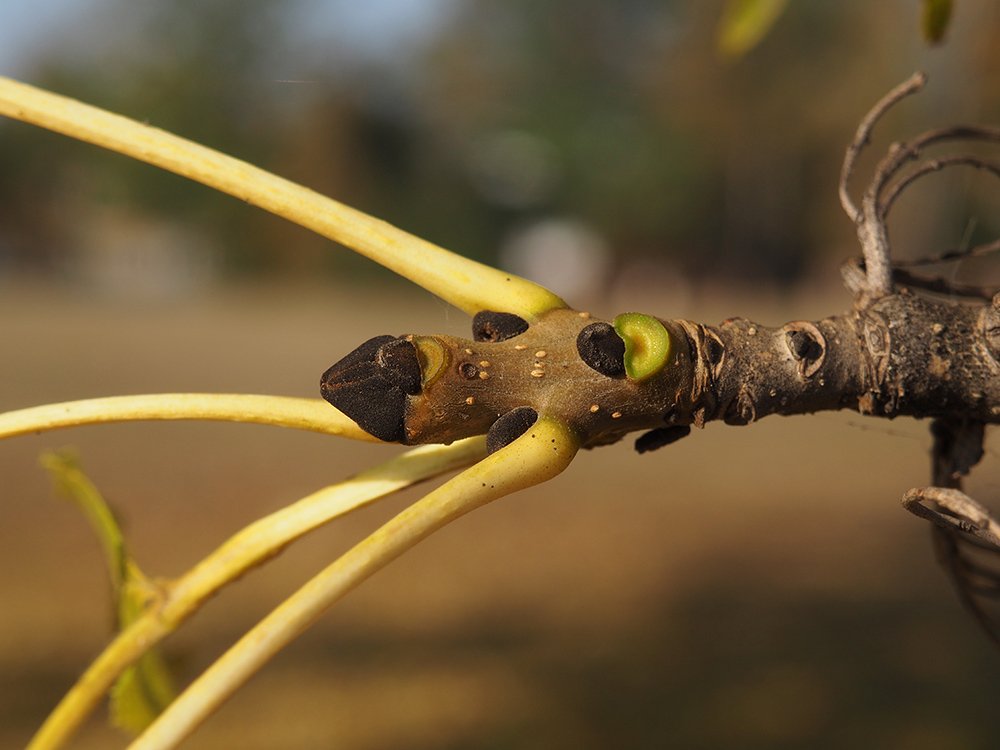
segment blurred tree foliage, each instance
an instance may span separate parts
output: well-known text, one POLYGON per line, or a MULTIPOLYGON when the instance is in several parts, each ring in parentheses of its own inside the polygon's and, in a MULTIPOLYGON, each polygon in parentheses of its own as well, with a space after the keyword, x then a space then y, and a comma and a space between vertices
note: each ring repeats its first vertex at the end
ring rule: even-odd
MULTIPOLYGON (((970 101, 986 116, 1000 106, 999 16, 986 0, 963 2, 943 48, 931 53, 920 39, 920 14, 896 4, 823 2, 787 4, 759 45, 734 62, 717 52, 721 5, 673 0, 452 0, 429 36, 381 54, 356 54, 366 40, 346 44, 337 16, 354 12, 349 3, 253 0, 143 4, 93 0, 94 9, 37 52, 27 80, 147 121, 267 167, 465 254, 495 263, 501 242, 520 227, 552 216, 584 221, 605 239, 618 260, 649 259, 694 273, 737 278, 797 279, 818 257, 854 253, 852 229, 839 213, 834 187, 841 154, 859 115, 878 96, 916 67, 940 67, 923 106, 960 108, 953 119, 970 119, 970 101)), ((312 275, 321 269, 371 268, 347 253, 331 253, 327 243, 177 178, 14 123, 0 123, 0 257, 44 269, 76 251, 96 213, 126 210, 199 233, 231 272, 271 270, 312 275)), ((950 198, 937 206, 934 227, 920 221, 915 235, 952 245, 969 232, 968 199, 950 198)), ((979 216, 976 230, 988 235, 990 218, 979 216)))

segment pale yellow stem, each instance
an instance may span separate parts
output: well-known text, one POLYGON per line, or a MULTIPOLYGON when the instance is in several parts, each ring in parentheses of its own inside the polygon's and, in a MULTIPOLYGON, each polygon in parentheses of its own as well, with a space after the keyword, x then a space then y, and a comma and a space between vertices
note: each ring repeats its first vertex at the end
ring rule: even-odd
POLYGON ((317 575, 246 634, 202 675, 130 746, 131 750, 154 750, 174 747, 186 737, 268 660, 302 632, 328 608, 368 577, 435 531, 464 514, 495 499, 554 477, 566 468, 578 449, 578 440, 565 426, 553 420, 542 418, 512 444, 486 458, 432 492, 396 516, 317 575))
POLYGON ((46 720, 29 745, 30 750, 50 750, 64 744, 99 702, 122 671, 182 624, 208 598, 255 566, 269 559, 291 542, 321 525, 408 486, 446 472, 467 466, 480 459, 485 454, 485 439, 480 436, 459 441, 447 446, 434 445, 418 447, 343 482, 323 489, 244 528, 175 582, 163 584, 163 598, 115 638, 90 666, 46 720))
POLYGON ((221 585, 240 576, 250 567, 266 559, 302 535, 329 521, 418 482, 474 463, 485 455, 485 437, 478 436, 458 441, 448 446, 430 445, 418 447, 336 485, 325 488, 287 507, 254 522, 232 537, 215 551, 169 587, 169 595, 159 614, 160 619, 177 624, 195 607, 218 590, 221 585))
POLYGON ((380 442, 326 402, 316 399, 246 394, 215 394, 178 393, 117 396, 43 405, 0 414, 0 439, 70 427, 113 422, 148 420, 207 420, 255 423, 293 428, 373 442, 380 442))
POLYGON ((95 708, 124 669, 136 661, 150 648, 170 633, 169 628, 155 617, 144 615, 135 621, 115 638, 90 665, 47 718, 28 745, 26 750, 54 750, 63 746, 95 708))
POLYGON ((532 319, 546 311, 567 306, 560 298, 537 284, 457 255, 366 214, 254 166, 148 125, 0 76, 0 114, 28 122, 138 159, 194 180, 262 208, 342 244, 401 275, 471 315, 483 309, 512 312, 532 319))

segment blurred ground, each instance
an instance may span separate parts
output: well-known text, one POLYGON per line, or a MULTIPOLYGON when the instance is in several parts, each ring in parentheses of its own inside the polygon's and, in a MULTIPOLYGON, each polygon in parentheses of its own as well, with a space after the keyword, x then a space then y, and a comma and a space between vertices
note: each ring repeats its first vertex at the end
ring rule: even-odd
MULTIPOLYGON (((637 456, 626 443, 584 454, 552 484, 501 501, 454 524, 363 585, 257 677, 185 746, 193 748, 439 748, 774 747, 993 748, 1000 725, 996 702, 1000 657, 961 610, 933 559, 926 526, 899 508, 901 493, 928 478, 926 423, 865 420, 853 414, 823 414, 732 428, 716 425, 653 455, 637 456)), ((176 575, 248 521, 388 455, 392 450, 254 425, 141 424, 87 428, 0 443, 0 602, 0 747, 20 747, 109 636, 108 594, 97 546, 75 509, 54 497, 36 459, 45 449, 71 445, 122 517, 140 563, 153 575, 176 575)), ((465 333, 465 317, 408 288, 232 286, 151 305, 21 278, 0 279, 0 409, 107 394, 194 390, 314 395, 319 374, 346 351, 372 335, 412 331, 465 333)), ((218 597, 166 646, 183 679, 190 679, 263 614, 342 550, 416 496, 412 493, 361 512, 310 537, 218 597)), ((835 312, 847 305, 843 296, 811 290, 779 294, 689 289, 683 294, 617 294, 591 311, 606 315, 626 308, 709 320, 742 313, 768 323, 835 312)), ((970 489, 995 509, 1000 480, 996 435, 970 489)), ((121 744, 121 737, 95 720, 76 747, 104 748, 121 744)))

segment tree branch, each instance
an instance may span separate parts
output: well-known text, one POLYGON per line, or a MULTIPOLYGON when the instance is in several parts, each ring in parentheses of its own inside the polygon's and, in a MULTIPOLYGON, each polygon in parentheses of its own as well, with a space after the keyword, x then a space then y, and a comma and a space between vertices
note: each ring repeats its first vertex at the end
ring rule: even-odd
POLYGON ((938 277, 925 277, 900 268, 893 268, 893 278, 895 282, 903 286, 922 289, 928 291, 958 297, 974 298, 982 300, 990 300, 996 292, 997 288, 975 285, 963 284, 938 277))
POLYGON ((961 491, 962 479, 981 458, 983 453, 984 425, 976 422, 944 418, 933 421, 932 478, 935 486, 912 489, 903 495, 903 507, 933 524, 933 540, 938 559, 949 575, 960 601, 996 645, 1000 646, 1000 618, 994 617, 987 609, 983 597, 995 597, 1000 588, 1000 526, 983 506, 961 491), (986 562, 976 560, 977 555, 986 562))
POLYGON ((848 183, 852 174, 858 157, 870 140, 871 133, 875 125, 889 109, 902 99, 921 90, 927 82, 927 76, 922 72, 916 72, 909 79, 893 89, 877 102, 862 120, 858 127, 853 140, 847 147, 842 166, 838 189, 841 205, 852 222, 859 224, 863 219, 862 213, 855 204, 848 191, 848 183))
POLYGON ((898 260, 893 264, 897 267, 911 267, 937 264, 960 259, 976 257, 983 257, 1000 251, 1000 238, 990 242, 967 248, 957 248, 946 251, 937 256, 928 256, 916 259, 906 260, 898 260))
POLYGON ((927 175, 949 167, 966 166, 987 171, 1000 179, 1000 162, 982 159, 971 155, 956 155, 926 160, 910 173, 893 185, 881 199, 880 208, 880 218, 884 221, 896 200, 901 194, 905 190, 917 180, 927 175))
POLYGON ((872 179, 863 194, 860 210, 848 193, 848 183, 859 155, 869 140, 874 126, 890 108, 907 96, 920 90, 926 82, 925 74, 916 73, 881 99, 862 120, 845 154, 838 189, 841 204, 848 217, 855 223, 864 258, 864 282, 853 273, 846 278, 849 289, 859 297, 859 304, 863 306, 892 293, 894 280, 886 220, 889 211, 900 194, 922 176, 946 167, 962 165, 977 167, 1000 176, 1000 165, 975 156, 950 156, 924 162, 914 172, 900 180, 885 194, 887 187, 907 162, 919 158, 922 149, 936 143, 955 140, 964 140, 1000 143, 1000 129, 976 126, 959 126, 928 131, 903 144, 894 144, 876 167, 872 179))

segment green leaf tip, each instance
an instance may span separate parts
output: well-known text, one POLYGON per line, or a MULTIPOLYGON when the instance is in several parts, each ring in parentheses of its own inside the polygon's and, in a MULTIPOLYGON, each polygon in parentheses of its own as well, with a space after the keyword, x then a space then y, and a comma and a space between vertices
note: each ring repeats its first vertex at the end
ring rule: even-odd
POLYGON ((97 538, 103 553, 111 581, 113 595, 117 601, 126 580, 127 568, 130 562, 125 547, 124 537, 112 511, 99 491, 82 470, 77 456, 69 450, 54 452, 44 452, 40 458, 40 463, 49 473, 57 490, 77 506, 83 513, 97 538))
POLYGON ((785 10, 788 0, 728 0, 717 31, 717 50, 726 57, 740 57, 756 46, 767 34, 785 10))
POLYGON ((923 0, 921 12, 921 23, 924 39, 930 44, 938 44, 942 42, 949 26, 952 14, 953 6, 952 0, 923 0))
MULTIPOLYGON (((57 489, 81 509, 98 539, 104 555, 110 579, 118 629, 123 631, 142 614, 157 595, 157 588, 141 571, 129 553, 120 527, 101 493, 80 467, 78 458, 71 451, 44 452, 39 461, 50 474, 57 489)), ((160 652, 152 648, 120 675, 111 690, 110 712, 112 724, 133 734, 139 734, 166 708, 175 696, 174 682, 160 652)))
POLYGON ((624 362, 627 378, 640 382, 649 378, 658 373, 666 364, 671 354, 671 341, 669 333, 661 322, 654 317, 638 313, 624 313, 616 317, 613 322, 614 329, 625 342, 624 362))

